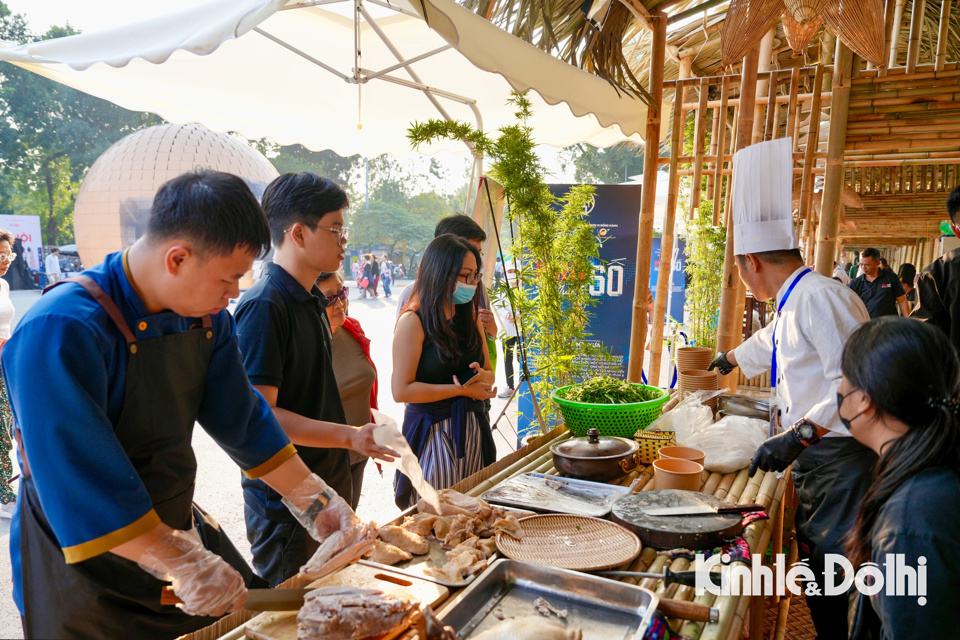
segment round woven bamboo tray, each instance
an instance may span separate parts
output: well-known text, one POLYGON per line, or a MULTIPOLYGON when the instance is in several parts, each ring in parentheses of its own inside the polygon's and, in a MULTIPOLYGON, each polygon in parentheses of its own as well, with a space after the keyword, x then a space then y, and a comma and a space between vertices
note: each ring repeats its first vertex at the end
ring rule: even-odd
POLYGON ((641 552, 641 543, 637 536, 622 526, 608 521, 590 517, 559 514, 546 514, 523 518, 519 520, 525 536, 520 541, 503 533, 497 535, 496 541, 499 552, 511 559, 578 571, 594 571, 611 569, 632 561, 641 552))

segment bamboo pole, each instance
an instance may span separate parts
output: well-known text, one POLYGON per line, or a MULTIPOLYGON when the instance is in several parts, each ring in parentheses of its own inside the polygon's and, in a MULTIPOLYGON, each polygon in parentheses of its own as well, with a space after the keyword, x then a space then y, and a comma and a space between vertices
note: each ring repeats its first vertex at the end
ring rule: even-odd
POLYGON ((899 46, 899 35, 903 17, 905 0, 896 0, 894 11, 894 15, 892 23, 891 38, 891 45, 889 54, 888 67, 895 67, 897 64, 897 57, 899 46))
MULTIPOLYGON (((890 56, 891 43, 894 15, 896 0, 886 0, 884 14, 885 18, 884 35, 884 48, 882 58, 883 61, 888 61, 890 56)), ((883 65, 877 72, 877 76, 886 76, 888 69, 887 65, 883 65)))
POLYGON ((913 5, 911 15, 910 34, 909 36, 906 69, 907 74, 915 73, 919 57, 923 24, 923 18, 926 6, 926 0, 913 0, 913 5))
POLYGON ((699 209, 701 196, 702 172, 704 160, 705 131, 708 93, 709 86, 705 78, 700 85, 700 102, 696 114, 696 124, 694 142, 694 173, 691 187, 690 208, 690 218, 693 219, 694 211, 699 209))
POLYGON ((949 36, 949 28, 950 14, 952 7, 952 0, 942 0, 935 64, 935 69, 940 72, 945 64, 947 40, 949 36))
MULTIPOLYGON (((813 181, 812 169, 814 165, 813 154, 818 150, 820 102, 818 98, 818 93, 822 85, 822 68, 818 67, 814 81, 814 96, 810 116, 810 125, 806 141, 799 207, 799 214, 800 220, 805 221, 808 239, 812 237, 811 229, 812 225, 812 203, 813 181)), ((812 257, 812 248, 809 239, 805 244, 805 259, 808 263, 812 257)))
POLYGON ((719 110, 721 125, 716 137, 718 159, 715 165, 715 170, 713 194, 713 226, 720 226, 722 205, 721 200, 723 181, 723 173, 724 162, 722 158, 725 154, 726 144, 726 139, 728 104, 730 77, 725 75, 721 84, 721 103, 719 110))
MULTIPOLYGON (((776 84, 775 77, 772 72, 769 78, 761 78, 760 74, 771 71, 771 66, 773 43, 776 32, 776 27, 774 24, 764 35, 759 46, 758 71, 758 79, 754 98, 761 98, 767 95, 769 88, 774 88, 769 92, 772 100, 776 94, 776 84)), ((751 145, 763 141, 765 127, 764 109, 769 109, 770 104, 765 105, 755 104, 754 111, 751 145)))
MULTIPOLYGON (((660 386, 660 376, 663 342, 663 335, 667 303, 672 275, 672 253, 675 236, 675 221, 679 188, 679 176, 678 176, 680 148, 685 122, 682 106, 686 87, 682 85, 677 91, 674 102, 671 142, 671 156, 667 200, 660 249, 660 257, 652 322, 650 350, 650 375, 647 380, 654 386, 660 386)), ((701 114, 697 113, 698 130, 702 121, 701 114)), ((706 86, 701 83, 701 93, 706 94, 706 86)), ((689 68, 685 69, 681 66, 681 73, 690 73, 689 68)), ((694 191, 698 191, 698 185, 694 185, 694 191)))
MULTIPOLYGON (((733 231, 732 208, 728 206, 726 214, 726 242, 722 281, 722 287, 717 339, 717 352, 725 352, 735 347, 737 343, 737 335, 741 330, 736 314, 740 289, 740 278, 735 262, 733 231)), ((741 101, 737 123, 737 135, 734 148, 735 152, 749 145, 753 129, 754 107, 748 102, 756 96, 756 82, 759 51, 756 47, 743 60, 740 91, 741 101)), ((719 388, 724 388, 737 381, 728 376, 720 376, 719 388)), ((728 188, 728 197, 732 190, 728 188)))
POLYGON ((836 243, 842 209, 840 199, 844 184, 844 169, 843 158, 846 139, 846 127, 847 109, 849 102, 852 56, 851 50, 841 42, 838 41, 832 85, 834 99, 830 115, 830 127, 828 141, 825 179, 822 198, 816 255, 816 271, 831 278, 836 254, 836 243))
POLYGON ((651 59, 648 92, 653 100, 648 109, 645 136, 644 173, 639 224, 631 335, 627 377, 629 381, 640 383, 645 352, 645 343, 647 327, 646 309, 649 286, 654 221, 660 128, 660 114, 663 92, 663 79, 666 50, 666 13, 653 11, 649 20, 652 28, 651 59))
MULTIPOLYGON (((712 108, 712 121, 710 146, 708 151, 709 155, 716 157, 718 154, 718 138, 720 135, 720 108, 712 108)), ((715 187, 716 173, 718 162, 715 160, 709 163, 707 170, 707 192, 713 195, 715 187)), ((716 202, 714 197, 714 210, 716 213, 716 202)), ((721 155, 724 152, 720 151, 721 155)))

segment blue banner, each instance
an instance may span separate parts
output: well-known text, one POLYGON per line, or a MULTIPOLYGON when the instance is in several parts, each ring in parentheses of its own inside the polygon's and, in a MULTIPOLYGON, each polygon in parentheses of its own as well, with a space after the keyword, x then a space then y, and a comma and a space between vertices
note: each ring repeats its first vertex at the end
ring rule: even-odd
MULTIPOLYGON (((612 358, 609 362, 592 362, 597 373, 624 379, 627 373, 636 269, 636 259, 641 191, 641 185, 598 185, 595 190, 593 205, 586 213, 601 242, 601 263, 596 266, 590 294, 598 299, 598 303, 593 309, 594 318, 590 325, 590 332, 594 339, 610 351, 612 358)), ((673 318, 682 321, 685 301, 685 272, 686 261, 681 240, 673 258, 673 289, 669 312, 673 318)), ((519 408, 518 430, 521 436, 536 430, 537 426, 528 386, 524 385, 519 392, 519 408)), ((660 264, 660 238, 655 238, 651 259, 651 291, 655 292, 657 276, 660 264)), ((551 192, 558 197, 564 195, 572 185, 551 185, 551 192)))

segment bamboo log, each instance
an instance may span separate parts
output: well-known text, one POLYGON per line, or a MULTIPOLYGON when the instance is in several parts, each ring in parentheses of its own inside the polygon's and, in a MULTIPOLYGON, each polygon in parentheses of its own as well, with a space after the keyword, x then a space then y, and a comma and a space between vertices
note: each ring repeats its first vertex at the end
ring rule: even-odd
MULTIPOLYGON (((773 634, 773 640, 784 640, 787 629, 789 609, 791 604, 792 594, 788 589, 784 598, 780 600, 777 618, 773 634)), ((795 537, 790 542, 790 547, 787 559, 787 567, 791 566, 798 560, 798 544, 795 537)))
POLYGON ((750 480, 748 473, 749 469, 742 469, 734 478, 734 480, 727 494, 726 499, 729 502, 738 503, 738 501, 745 488, 750 480))
MULTIPOLYGON (((776 34, 776 27, 774 24, 764 35, 760 43, 757 64, 757 83, 755 93, 755 98, 761 98, 767 95, 769 90, 770 99, 775 99, 776 93, 776 73, 770 73, 768 77, 763 77, 759 74, 771 71, 771 63, 774 38, 776 34)), ((755 103, 754 110, 751 145, 763 141, 765 126, 764 110, 771 104, 764 105, 755 103)))
MULTIPOLYGON (((882 59, 884 61, 889 61, 891 48, 893 45, 892 37, 895 6, 898 1, 902 4, 903 0, 886 0, 885 9, 885 32, 884 53, 882 59)), ((888 71, 888 67, 893 65, 888 65, 883 66, 877 73, 878 76, 885 76, 888 71)))
POLYGON ((702 189, 702 172, 704 161, 705 131, 707 110, 706 106, 709 86, 705 80, 700 84, 700 103, 696 115, 696 125, 694 141, 694 173, 691 187, 690 208, 690 218, 693 219, 694 211, 699 209, 702 189))
MULTIPOLYGON (((813 93, 804 93, 797 96, 799 104, 811 103, 813 99, 813 93)), ((766 95, 754 100, 754 106, 761 105, 767 105, 770 100, 766 95)), ((730 98, 728 101, 728 106, 733 107, 740 107, 742 96, 737 98, 730 98)), ((823 104, 828 104, 833 96, 828 92, 821 92, 821 100, 823 104)), ((787 95, 776 95, 775 100, 779 103, 788 103, 791 98, 787 95)), ((698 108, 698 102, 688 102, 683 105, 685 109, 694 109, 698 108)), ((707 107, 712 108, 720 106, 720 100, 708 100, 707 107)), ((707 78, 701 78, 700 80, 710 80, 707 78)))
POLYGON ((947 41, 949 37, 949 27, 950 15, 952 7, 952 0, 942 0, 935 63, 935 68, 938 72, 943 69, 945 62, 947 41))
POLYGON ((723 476, 722 474, 715 472, 709 473, 709 476, 703 485, 701 492, 706 494, 713 495, 716 490, 718 489, 723 476))
MULTIPOLYGON (((712 123, 709 149, 707 153, 716 159, 708 163, 707 172, 707 193, 712 195, 714 192, 714 187, 717 176, 716 170, 718 164, 716 160, 718 153, 718 138, 721 129, 720 124, 720 109, 715 107, 712 111, 712 123)), ((715 199, 712 199, 714 204, 714 210, 716 213, 715 199)), ((724 152, 720 151, 721 155, 724 152)))
POLYGON ((649 290, 650 267, 653 239, 657 173, 657 162, 660 133, 660 109, 663 93, 663 78, 666 49, 666 15, 662 12, 652 12, 649 20, 652 27, 651 57, 648 93, 652 99, 652 105, 648 108, 645 135, 644 174, 639 225, 631 336, 627 377, 629 381, 640 383, 645 352, 647 295, 649 290))
MULTIPOLYGON (((653 385, 660 386, 660 375, 664 325, 669 288, 672 277, 672 253, 675 236, 675 221, 679 189, 678 164, 684 122, 681 116, 683 100, 674 101, 673 122, 671 141, 671 158, 667 199, 661 243, 660 257, 655 296, 650 349, 650 374, 649 379, 653 385)), ((699 191, 699 185, 694 184, 694 191, 699 191)), ((698 112, 698 123, 703 120, 698 112)), ((701 85, 703 91, 705 87, 701 85)))
POLYGON ((719 109, 722 124, 717 134, 717 150, 718 160, 715 166, 715 170, 713 194, 713 226, 719 226, 721 218, 721 199, 723 180, 723 171, 724 163, 722 159, 725 154, 726 144, 726 122, 727 118, 730 77, 725 75, 721 84, 721 103, 719 109))
POLYGON ((844 184, 844 151, 846 136, 846 119, 850 90, 851 50, 841 42, 838 44, 833 78, 832 91, 835 97, 831 108, 824 189, 823 189, 816 257, 816 271, 831 278, 836 255, 836 244, 841 214, 843 210, 840 200, 844 184))
MULTIPOLYGON (((740 277, 735 263, 734 250, 732 211, 728 205, 726 217, 727 230, 725 256, 722 279, 722 288, 717 337, 717 352, 725 352, 735 347, 741 330, 736 313, 740 291, 740 277)), ((749 99, 755 99, 756 93, 757 63, 759 54, 758 49, 754 49, 744 58, 740 89, 741 103, 737 120, 737 136, 734 150, 737 151, 749 145, 752 135, 754 112, 753 104, 749 104, 749 99)), ((720 388, 729 387, 734 380, 729 375, 720 377, 720 388)))
POLYGON ((923 23, 923 18, 926 6, 926 0, 913 0, 906 66, 906 73, 910 74, 915 72, 918 63, 919 57, 923 23))
MULTIPOLYGON (((819 134, 819 121, 820 103, 818 99, 818 93, 822 85, 822 69, 818 67, 814 82, 814 99, 811 114, 810 130, 807 136, 801 186, 800 206, 799 215, 800 219, 806 221, 808 229, 812 224, 812 204, 813 176, 811 171, 813 167, 813 154, 818 150, 819 134)), ((806 243, 805 247, 807 252, 806 259, 808 263, 812 257, 810 243, 806 243)))

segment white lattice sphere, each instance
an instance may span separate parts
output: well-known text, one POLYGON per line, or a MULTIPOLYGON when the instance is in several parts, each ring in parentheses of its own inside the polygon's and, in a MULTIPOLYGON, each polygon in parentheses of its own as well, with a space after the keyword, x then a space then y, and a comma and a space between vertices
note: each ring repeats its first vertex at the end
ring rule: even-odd
POLYGON ((164 124, 134 132, 109 147, 93 164, 82 181, 75 206, 74 225, 77 247, 84 265, 89 267, 101 262, 107 254, 129 247, 143 234, 154 196, 159 187, 172 178, 200 167, 234 174, 244 179, 258 199, 278 173, 268 159, 242 141, 228 134, 214 133, 197 124, 182 125, 164 124))

